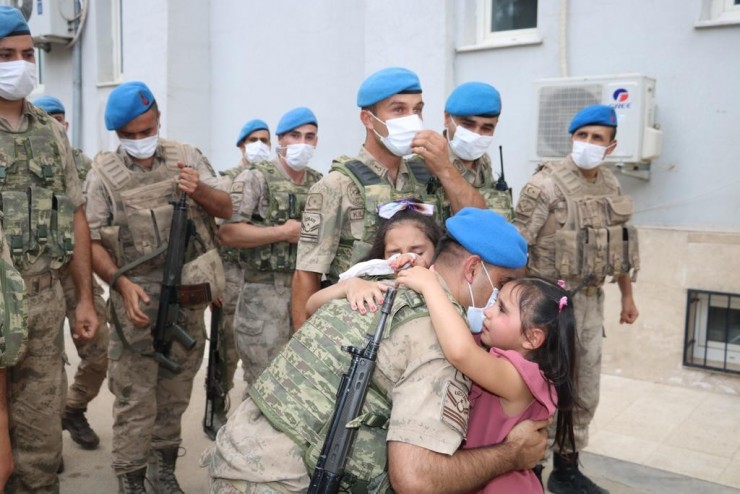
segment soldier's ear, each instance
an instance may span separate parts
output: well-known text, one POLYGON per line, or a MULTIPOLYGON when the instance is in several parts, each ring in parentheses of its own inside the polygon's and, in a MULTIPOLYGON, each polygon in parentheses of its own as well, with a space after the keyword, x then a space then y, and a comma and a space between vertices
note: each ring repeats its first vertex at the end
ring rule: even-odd
POLYGON ((472 284, 476 276, 478 270, 481 266, 481 258, 476 255, 469 255, 465 260, 463 266, 464 269, 463 274, 465 281, 472 284))

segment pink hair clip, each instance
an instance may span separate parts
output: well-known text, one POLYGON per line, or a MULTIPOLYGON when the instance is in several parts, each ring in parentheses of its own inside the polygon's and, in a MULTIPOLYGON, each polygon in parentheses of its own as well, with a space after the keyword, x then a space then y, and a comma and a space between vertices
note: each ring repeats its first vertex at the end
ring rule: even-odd
POLYGON ((559 312, 562 312, 563 308, 568 305, 568 301, 567 296, 564 296, 560 298, 559 303, 559 312))
POLYGON ((565 289, 565 281, 561 279, 557 280, 557 286, 558 286, 563 289, 565 289))

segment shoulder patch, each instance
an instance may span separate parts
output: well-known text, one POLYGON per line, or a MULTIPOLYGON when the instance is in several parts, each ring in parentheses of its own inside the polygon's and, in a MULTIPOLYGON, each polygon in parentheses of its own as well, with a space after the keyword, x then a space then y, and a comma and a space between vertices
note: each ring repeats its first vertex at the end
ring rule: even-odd
POLYGON ((445 393, 443 405, 441 412, 441 420, 451 428, 465 437, 470 410, 470 406, 468 397, 468 393, 460 384, 453 381, 447 381, 445 388, 445 393))
POLYGON ((541 193, 541 189, 538 187, 530 183, 528 183, 524 188, 522 192, 522 195, 526 196, 532 199, 537 199, 541 193))
POLYGON ((230 193, 237 194, 241 194, 243 191, 245 184, 243 181, 235 181, 234 183, 233 181, 230 191, 230 193))
POLYGON ((351 208, 348 212, 348 217, 350 221, 359 221, 364 219, 365 212, 364 208, 351 208))
POLYGON ((303 242, 312 243, 318 243, 318 240, 321 223, 321 213, 303 211, 299 240, 303 242))
POLYGON ((309 193, 306 200, 304 211, 321 210, 323 203, 323 196, 318 193, 309 193))
POLYGON ((350 181, 347 186, 347 195, 349 200, 352 205, 357 206, 362 206, 363 201, 362 198, 362 194, 359 189, 354 182, 350 181))

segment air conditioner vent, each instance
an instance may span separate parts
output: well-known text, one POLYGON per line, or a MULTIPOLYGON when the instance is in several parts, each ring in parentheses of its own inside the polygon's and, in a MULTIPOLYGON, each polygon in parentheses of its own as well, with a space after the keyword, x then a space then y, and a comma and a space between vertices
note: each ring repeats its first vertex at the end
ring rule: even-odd
POLYGON ((537 150, 538 156, 565 156, 571 151, 570 136, 564 131, 568 126, 573 115, 578 111, 586 106, 600 103, 602 99, 602 86, 598 84, 566 87, 543 87, 539 96, 539 110, 537 150))

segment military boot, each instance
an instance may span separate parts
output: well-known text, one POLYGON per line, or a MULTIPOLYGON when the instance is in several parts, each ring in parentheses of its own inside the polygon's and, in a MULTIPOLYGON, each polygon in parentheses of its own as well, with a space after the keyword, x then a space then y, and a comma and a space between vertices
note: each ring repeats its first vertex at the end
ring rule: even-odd
POLYGON ((152 486, 154 494, 184 494, 175 476, 175 467, 179 448, 176 446, 163 449, 154 449, 150 451, 147 473, 147 478, 152 486))
POLYGON ((118 492, 120 494, 146 494, 145 481, 146 468, 142 467, 141 469, 123 474, 118 475, 118 483, 119 487, 118 492))
POLYGON ((99 438, 96 433, 92 430, 85 416, 86 409, 78 409, 65 406, 62 415, 62 429, 69 431, 72 440, 85 449, 96 449, 99 444, 99 438))
POLYGON ((547 482, 547 489, 554 494, 610 494, 607 490, 600 487, 587 477, 579 470, 578 463, 578 453, 566 455, 554 453, 553 464, 553 470, 547 482))

